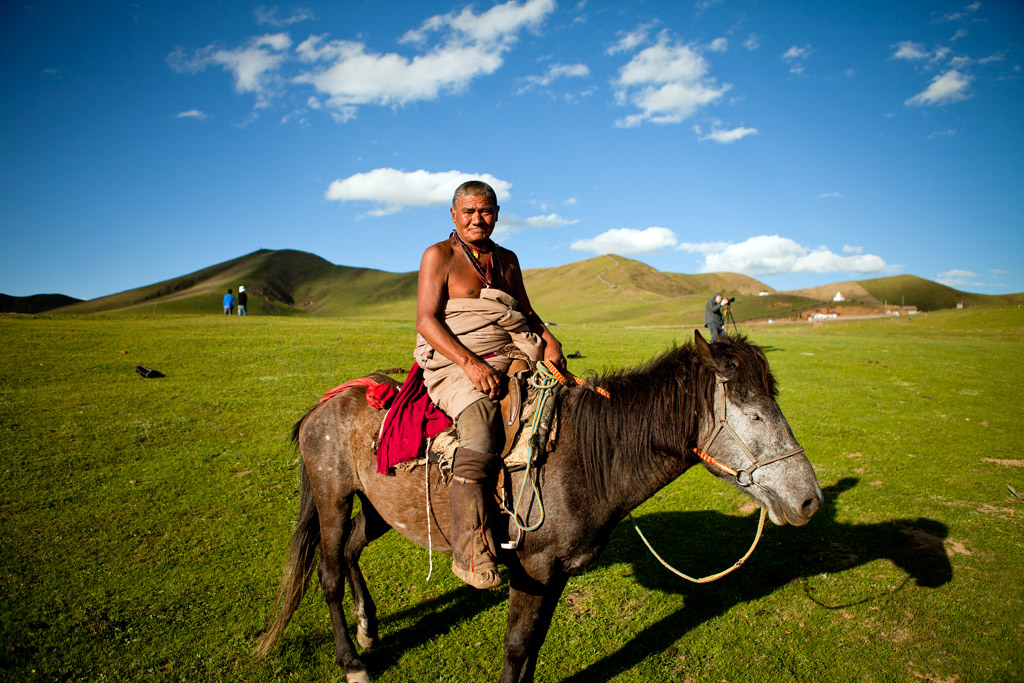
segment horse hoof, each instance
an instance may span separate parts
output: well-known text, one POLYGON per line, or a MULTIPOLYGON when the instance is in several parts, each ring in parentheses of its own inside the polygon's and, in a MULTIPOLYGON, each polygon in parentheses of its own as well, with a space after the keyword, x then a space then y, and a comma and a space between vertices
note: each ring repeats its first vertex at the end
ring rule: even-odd
POLYGON ((365 670, 351 673, 346 673, 346 679, 347 683, 372 683, 372 679, 365 670))
POLYGON ((376 638, 361 629, 357 629, 356 638, 358 644, 361 649, 366 650, 372 649, 376 643, 376 638))

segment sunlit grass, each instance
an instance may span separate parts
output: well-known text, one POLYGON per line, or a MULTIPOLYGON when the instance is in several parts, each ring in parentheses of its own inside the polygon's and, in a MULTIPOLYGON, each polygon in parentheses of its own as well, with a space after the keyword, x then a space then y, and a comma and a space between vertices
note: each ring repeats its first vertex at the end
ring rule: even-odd
MULTIPOLYGON (((316 590, 307 597, 275 653, 260 662, 248 656, 255 637, 265 627, 298 504, 296 456, 288 441, 291 426, 328 388, 371 371, 409 367, 414 334, 412 323, 213 316, 126 318, 0 318, 0 463, 0 673, 10 680, 336 680, 327 610, 316 590), (138 363, 159 369, 167 378, 147 381, 133 372, 138 363)), ((765 348, 781 386, 780 402, 829 496, 826 507, 806 528, 769 528, 747 567, 706 587, 684 584, 651 559, 627 523, 614 531, 608 549, 588 573, 570 580, 542 654, 538 681, 1013 680, 1024 677, 1021 502, 1006 487, 1022 492, 1022 316, 1015 308, 937 313, 906 320, 748 329, 765 348)), ((391 533, 368 548, 362 562, 381 615, 381 647, 365 658, 379 681, 492 681, 500 670, 506 606, 502 592, 472 593, 449 575, 441 555, 427 583, 428 553, 391 533)), ((757 517, 745 498, 700 471, 691 471, 639 508, 635 516, 663 556, 690 574, 718 572, 742 554, 754 534, 757 517)), ((554 329, 569 350, 583 354, 569 366, 579 375, 634 364, 692 336, 693 331, 562 324, 554 329)))

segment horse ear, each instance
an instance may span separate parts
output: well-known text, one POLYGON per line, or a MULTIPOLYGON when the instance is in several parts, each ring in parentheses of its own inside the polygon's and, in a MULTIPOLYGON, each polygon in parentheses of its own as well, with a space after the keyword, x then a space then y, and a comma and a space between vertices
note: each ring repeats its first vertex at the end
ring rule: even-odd
POLYGON ((694 334, 695 349, 702 363, 709 369, 716 370, 716 363, 709 343, 703 337, 699 331, 695 329, 694 334))

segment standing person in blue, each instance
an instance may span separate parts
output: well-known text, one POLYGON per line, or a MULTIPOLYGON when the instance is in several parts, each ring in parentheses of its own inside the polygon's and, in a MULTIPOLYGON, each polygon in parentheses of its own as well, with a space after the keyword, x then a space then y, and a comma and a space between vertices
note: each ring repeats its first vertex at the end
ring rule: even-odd
POLYGON ((705 307, 705 326, 710 330, 712 342, 724 334, 724 318, 721 308, 736 300, 733 298, 725 299, 721 293, 716 293, 714 297, 708 301, 705 307))
POLYGON ((247 296, 245 286, 240 286, 237 301, 238 316, 247 316, 247 296))
POLYGON ((223 307, 225 315, 230 315, 232 314, 235 302, 235 299, 231 289, 229 288, 223 298, 223 307))

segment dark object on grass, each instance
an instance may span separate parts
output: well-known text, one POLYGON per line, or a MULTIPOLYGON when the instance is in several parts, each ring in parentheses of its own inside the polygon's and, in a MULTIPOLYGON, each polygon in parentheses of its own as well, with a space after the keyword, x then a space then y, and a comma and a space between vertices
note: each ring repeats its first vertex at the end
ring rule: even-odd
MULTIPOLYGON (((724 336, 712 347, 696 331, 694 342, 671 350, 634 371, 621 371, 595 379, 594 384, 611 392, 610 400, 586 387, 572 387, 564 391, 556 450, 543 467, 543 504, 547 519, 518 551, 498 550, 498 560, 507 566, 511 585, 501 682, 532 682, 539 652, 569 576, 581 573, 598 556, 625 515, 693 465, 701 464, 766 507, 773 523, 804 525, 824 502, 813 471, 776 402, 776 386, 763 352, 744 338, 724 336), (729 477, 695 454, 699 445, 708 458, 731 467, 736 477, 729 477), (707 441, 717 421, 723 425, 728 414, 730 427, 707 441)), ((408 471, 389 477, 377 475, 377 460, 368 440, 378 433, 384 416, 354 392, 315 406, 292 430, 302 456, 300 510, 271 625, 259 639, 254 653, 265 656, 277 643, 301 601, 320 553, 319 578, 332 618, 336 659, 351 683, 370 679, 349 633, 343 597, 346 586, 351 586, 356 641, 365 650, 378 642, 378 614, 357 561, 365 547, 393 527, 416 544, 449 554, 449 489, 435 472, 408 471), (361 510, 352 516, 355 497, 361 510), (325 439, 336 434, 360 436, 325 439)), ((516 524, 506 517, 492 529, 497 543, 516 537, 516 524)), ((539 501, 529 502, 523 525, 540 522, 539 501)), ((525 472, 508 475, 512 490, 520 490, 525 472)), ((396 381, 379 374, 371 379, 396 385, 396 381)), ((379 667, 387 656, 374 655, 379 667)))
POLYGON ((138 374, 144 378, 162 378, 166 376, 158 371, 147 367, 142 365, 138 365, 135 369, 138 374))
POLYGON ((566 356, 567 358, 578 359, 582 358, 583 357, 580 351, 576 350, 575 352, 566 356))

